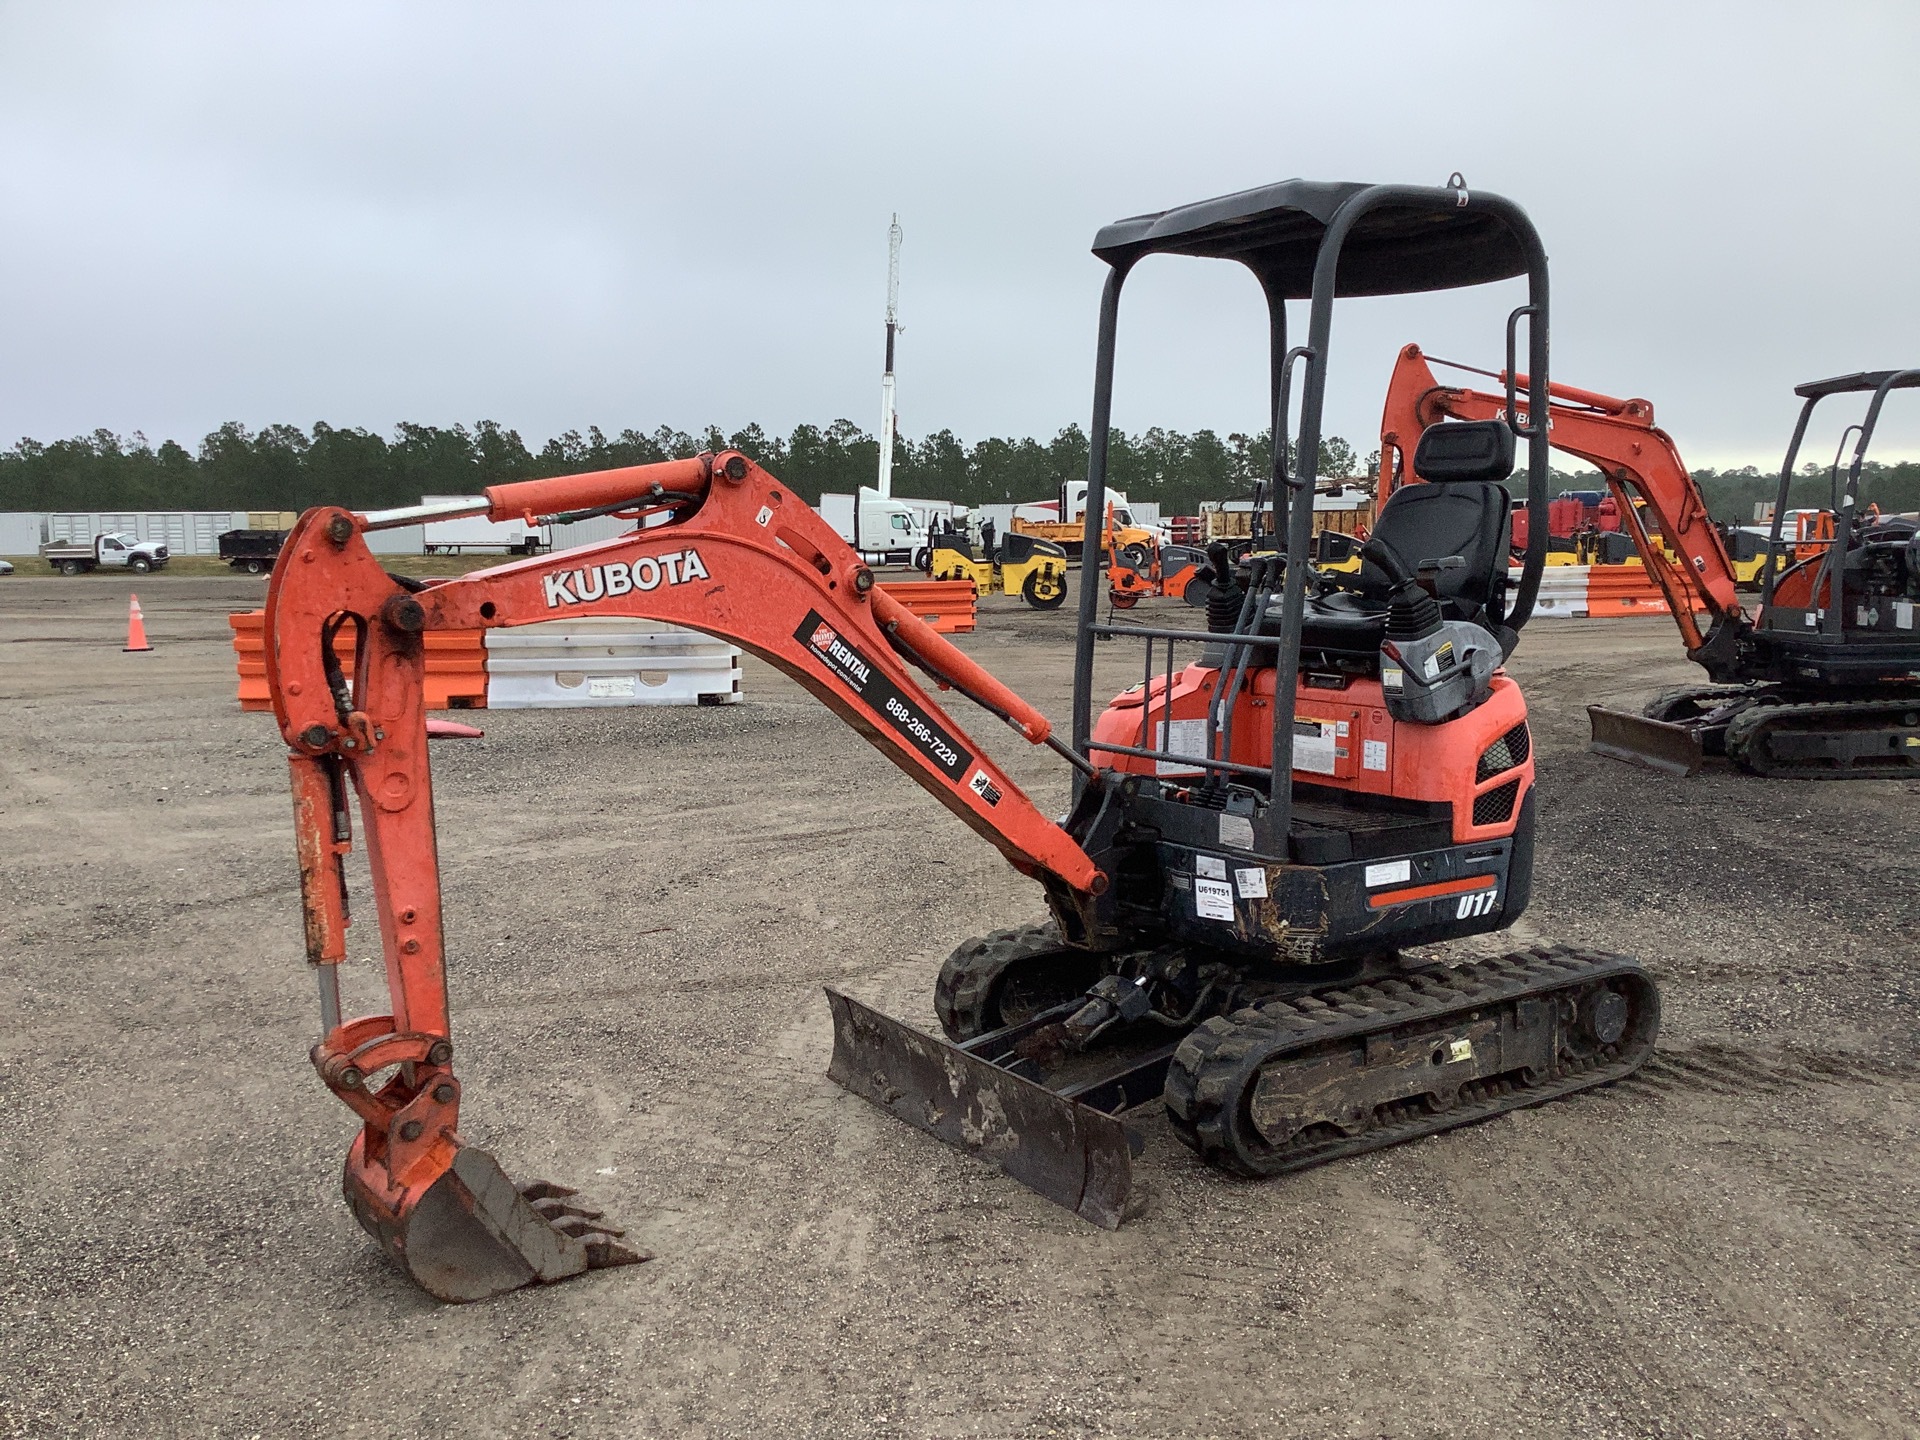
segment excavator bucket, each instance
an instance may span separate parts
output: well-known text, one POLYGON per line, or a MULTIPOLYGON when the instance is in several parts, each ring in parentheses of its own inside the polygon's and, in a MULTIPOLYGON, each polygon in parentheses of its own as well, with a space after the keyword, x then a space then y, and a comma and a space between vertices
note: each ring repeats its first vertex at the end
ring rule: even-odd
POLYGON ((356 1142, 347 1162, 343 1189, 355 1216, 395 1263, 423 1289, 441 1301, 463 1303, 490 1298, 534 1283, 555 1283, 595 1269, 639 1263, 653 1258, 646 1252, 619 1243, 622 1231, 600 1224, 601 1212, 576 1201, 573 1189, 540 1180, 516 1187, 489 1152, 462 1145, 449 1167, 416 1197, 392 1206, 367 1179, 360 1142, 356 1142))
POLYGON ((1700 771, 1704 756, 1702 736, 1698 728, 1685 724, 1652 719, 1637 713, 1615 710, 1599 705, 1588 706, 1591 731, 1589 751, 1675 776, 1690 776, 1700 771))
POLYGON ((829 1078, 902 1120, 993 1165, 1046 1198, 1109 1230, 1142 1212, 1145 1198, 1133 1190, 1133 1137, 1120 1118, 1016 1074, 983 1055, 906 1026, 828 987, 825 992, 833 1015, 835 1038, 829 1078))

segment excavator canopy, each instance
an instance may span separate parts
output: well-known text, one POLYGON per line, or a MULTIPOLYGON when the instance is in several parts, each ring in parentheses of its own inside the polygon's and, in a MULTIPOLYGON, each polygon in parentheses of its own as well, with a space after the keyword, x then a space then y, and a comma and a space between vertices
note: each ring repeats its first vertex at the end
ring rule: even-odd
MULTIPOLYGON (((1163 253, 1236 260, 1253 269, 1270 296, 1308 298, 1321 240, 1341 205, 1372 186, 1354 182, 1292 180, 1107 224, 1096 234, 1092 253, 1111 265, 1125 266, 1148 254, 1163 253)), ((1370 211, 1358 221, 1341 252, 1335 295, 1364 296, 1422 292, 1497 281, 1528 273, 1526 246, 1496 212, 1464 205, 1450 209, 1388 205, 1370 211)))
POLYGON ((1795 394, 1804 399, 1815 399, 1840 394, 1878 391, 1889 379, 1903 375, 1911 377, 1904 379, 1892 388, 1920 388, 1920 373, 1889 370, 1862 372, 1803 383, 1795 387, 1795 394))

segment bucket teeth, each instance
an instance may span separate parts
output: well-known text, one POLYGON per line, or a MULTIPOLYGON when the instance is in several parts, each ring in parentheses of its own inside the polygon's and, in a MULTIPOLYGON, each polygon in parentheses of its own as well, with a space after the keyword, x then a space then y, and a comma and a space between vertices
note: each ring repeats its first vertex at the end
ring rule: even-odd
MULTIPOLYGON (((550 1221, 557 1224, 566 1219, 599 1220, 605 1212, 574 1201, 558 1198, 535 1199, 528 1197, 537 1212, 550 1221)), ((524 1188, 521 1194, 526 1195, 524 1188)))
POLYGON ((650 1251, 627 1246, 613 1237, 624 1232, 605 1231, 579 1236, 588 1254, 588 1269, 608 1268, 643 1263, 654 1258, 650 1251))
POLYGON ((439 1299, 458 1303, 488 1298, 534 1283, 554 1283, 597 1269, 636 1264, 653 1258, 647 1251, 620 1242, 625 1232, 602 1223, 603 1212, 573 1199, 575 1189, 544 1180, 515 1187, 489 1153, 463 1145, 446 1171, 398 1210, 383 1202, 380 1192, 369 1185, 358 1145, 347 1169, 346 1190, 357 1216, 415 1282, 439 1299))

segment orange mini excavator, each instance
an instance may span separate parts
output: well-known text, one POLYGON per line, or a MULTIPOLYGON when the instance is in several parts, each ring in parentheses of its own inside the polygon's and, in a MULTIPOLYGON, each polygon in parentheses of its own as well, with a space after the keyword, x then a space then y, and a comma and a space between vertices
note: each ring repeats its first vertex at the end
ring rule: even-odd
MULTIPOLYGON (((1547 401, 1547 264, 1536 231, 1518 206, 1455 180, 1443 188, 1290 181, 1105 227, 1093 248, 1108 270, 1100 323, 1084 553, 1098 554, 1120 290, 1134 267, 1164 253, 1232 260, 1250 269, 1265 296, 1272 340, 1273 469, 1255 495, 1271 548, 1211 557, 1204 629, 1099 624, 1097 585, 1081 586, 1070 737, 875 586, 873 574, 789 488, 737 452, 491 488, 482 496, 388 513, 309 510, 290 534, 266 604, 268 684, 291 763, 308 953, 320 980, 319 1076, 363 1122, 345 1165, 352 1210, 410 1276, 439 1298, 464 1301, 640 1258, 563 1186, 514 1186, 491 1155, 462 1143, 422 688, 429 633, 584 615, 645 616, 724 636, 768 660, 832 709, 1038 884, 1050 917, 960 944, 941 969, 932 998, 947 1038, 922 1033, 829 990, 836 1035, 830 1074, 846 1087, 1104 1226, 1138 1211, 1127 1111, 1160 1100, 1175 1133, 1214 1166, 1269 1176, 1447 1129, 1626 1075, 1651 1051, 1658 993, 1631 959, 1542 946, 1451 967, 1413 948, 1509 926, 1528 904, 1536 818, 1526 705, 1501 666, 1527 620, 1545 556, 1545 527, 1535 529, 1517 587, 1508 583, 1507 480, 1518 435, 1537 436, 1547 401), (1426 428, 1352 575, 1315 571, 1310 561, 1314 475, 1336 297, 1436 290, 1521 278, 1528 297, 1506 320, 1510 371, 1518 331, 1527 329, 1530 382, 1491 419, 1426 428), (554 518, 613 512, 646 522, 619 538, 442 582, 397 577, 368 549, 367 532, 431 515, 554 518), (975 702, 1072 766, 1075 796, 1061 820, 1044 816, 915 677, 975 702), (336 971, 346 954, 345 870, 357 803, 384 949, 391 1013, 350 1019, 341 1015, 336 971), (1100 708, 1092 691, 1095 647, 1139 645, 1140 683, 1100 708), (1306 343, 1287 344, 1287 301, 1309 301, 1306 343), (1305 389, 1289 447, 1291 381, 1305 389)), ((1547 446, 1531 446, 1528 495, 1544 503, 1547 446)))
MULTIPOLYGON (((1798 387, 1804 404, 1783 468, 1758 605, 1750 614, 1739 597, 1737 567, 1671 437, 1655 425, 1652 403, 1553 384, 1546 413, 1551 446, 1599 467, 1648 576, 1663 593, 1687 652, 1713 683, 1663 690, 1636 713, 1589 705, 1593 751, 1665 772, 1691 775, 1709 755, 1724 755, 1754 774, 1808 778, 1899 777, 1920 773, 1920 539, 1911 518, 1857 515, 1860 472, 1881 410, 1893 390, 1920 386, 1920 370, 1856 374, 1798 387), (1869 397, 1863 422, 1848 427, 1828 477, 1832 493, 1824 543, 1804 544, 1781 532, 1795 461, 1813 411, 1822 400, 1851 393, 1869 397), (1828 604, 1835 571, 1843 578, 1845 606, 1828 604), (1849 440, 1855 448, 1846 472, 1840 466, 1849 440)), ((1439 384, 1432 366, 1504 380, 1504 375, 1425 356, 1417 346, 1406 346, 1395 368, 1383 419, 1379 494, 1390 494, 1411 447, 1428 426, 1447 420, 1480 420, 1503 412, 1504 394, 1439 384)))

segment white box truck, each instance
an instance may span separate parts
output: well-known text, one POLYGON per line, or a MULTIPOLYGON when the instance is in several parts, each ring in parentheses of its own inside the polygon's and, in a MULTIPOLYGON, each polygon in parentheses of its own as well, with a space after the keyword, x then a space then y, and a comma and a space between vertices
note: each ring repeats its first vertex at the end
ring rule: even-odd
POLYGON ((893 563, 919 565, 929 558, 927 525, 920 513, 904 501, 880 496, 874 488, 862 487, 856 494, 824 493, 817 512, 857 551, 872 564, 893 563))
MULTIPOLYGON (((495 523, 482 515, 429 521, 423 527, 423 548, 426 554, 499 553, 535 555, 552 548, 551 526, 528 524, 521 518, 495 523)), ((422 496, 422 505, 459 498, 450 496, 422 496)))

